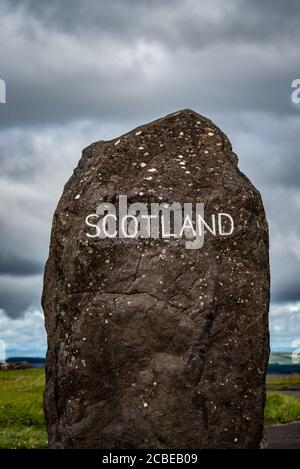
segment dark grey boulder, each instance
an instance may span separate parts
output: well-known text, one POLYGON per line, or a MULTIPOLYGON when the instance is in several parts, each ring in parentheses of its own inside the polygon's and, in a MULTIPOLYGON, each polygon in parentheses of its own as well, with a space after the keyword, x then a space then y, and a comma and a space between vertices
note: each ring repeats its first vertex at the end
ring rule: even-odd
POLYGON ((237 159, 226 136, 209 120, 190 110, 184 110, 142 126, 112 141, 99 141, 86 148, 78 165, 65 187, 54 216, 49 257, 45 270, 43 300, 48 338, 45 402, 46 419, 50 448, 258 448, 263 437, 266 368, 269 354, 268 318, 269 304, 268 228, 260 194, 237 166, 237 159), (229 213, 234 221, 234 232, 228 236, 215 236, 207 231, 202 249, 187 249, 183 241, 156 239, 123 240, 87 238, 86 215, 94 213, 100 201, 115 204, 124 193, 130 202, 203 203, 208 218, 214 213, 229 213))

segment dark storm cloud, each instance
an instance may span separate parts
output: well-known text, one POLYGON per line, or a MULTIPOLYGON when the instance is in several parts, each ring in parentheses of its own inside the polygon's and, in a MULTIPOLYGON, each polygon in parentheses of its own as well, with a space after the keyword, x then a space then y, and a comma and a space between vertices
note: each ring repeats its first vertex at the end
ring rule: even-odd
POLYGON ((0 41, 2 45, 1 72, 7 83, 7 98, 9 105, 0 109, 2 125, 25 125, 55 123, 88 118, 124 121, 136 117, 146 121, 156 114, 158 106, 161 114, 180 108, 191 107, 203 112, 216 111, 223 107, 230 111, 267 111, 293 115, 299 111, 290 101, 290 83, 297 73, 298 53, 295 43, 300 24, 300 4, 292 0, 288 9, 284 11, 281 3, 257 2, 212 0, 199 2, 194 0, 178 1, 82 1, 46 2, 32 1, 8 2, 2 0, 0 41))
POLYGON ((274 302, 299 302, 300 295, 300 291, 299 282, 295 276, 295 272, 299 277, 300 271, 299 266, 296 266, 296 269, 292 270, 292 271, 286 281, 290 280, 290 284, 284 283, 280 284, 278 288, 275 291, 272 297, 274 302))
MULTIPOLYGON (((92 125, 87 123, 75 124, 61 128, 15 129, 0 131, 0 160, 1 164, 0 183, 0 237, 1 241, 0 260, 0 306, 9 316, 14 317, 22 316, 25 310, 30 307, 40 305, 42 271, 48 252, 52 215, 64 184, 69 177, 79 158, 82 149, 100 136, 111 136, 107 129, 98 122, 92 125)), ((121 129, 112 126, 110 132, 120 133, 121 129)))
POLYGON ((19 257, 11 255, 6 256, 2 252, 0 255, 0 274, 7 274, 20 276, 20 275, 24 276, 42 273, 44 266, 42 260, 38 262, 27 259, 20 259, 19 257))
MULTIPOLYGON (((300 223, 298 223, 298 232, 296 235, 294 228, 288 224, 281 229, 277 236, 274 232, 274 238, 271 261, 271 270, 272 274, 271 279, 271 289, 273 302, 300 302, 300 285, 299 281, 300 277, 300 257, 299 253, 300 223)), ((276 229, 279 225, 272 222, 272 228, 276 229)), ((280 209, 284 209, 284 203, 281 207, 277 207, 280 209)), ((293 217, 286 217, 291 221, 293 217)))
POLYGON ((11 317, 16 318, 20 316, 29 308, 35 308, 40 307, 40 293, 42 281, 41 280, 41 276, 22 277, 22 276, 12 278, 8 275, 0 275, 0 292, 1 304, 0 309, 2 309, 11 317))
POLYGON ((243 115, 228 118, 222 117, 222 126, 230 137, 234 148, 239 157, 239 167, 251 180, 261 192, 268 218, 270 233, 271 286, 271 298, 273 302, 300 301, 300 216, 300 168, 299 149, 300 145, 299 118, 282 119, 282 116, 265 115, 259 114, 243 115))
MULTIPOLYGON (((300 116, 296 116, 284 117, 280 115, 258 113, 256 114, 248 114, 242 115, 234 121, 231 117, 230 128, 229 132, 232 134, 232 143, 238 147, 241 157, 241 163, 244 171, 251 176, 255 183, 262 188, 267 188, 270 190, 275 187, 278 189, 283 187, 300 189, 300 160, 299 155, 300 141, 299 128, 300 116)), ((224 118, 224 124, 229 125, 224 118)))
POLYGON ((44 27, 66 32, 78 34, 93 30, 100 31, 111 38, 118 36, 121 40, 141 38, 149 40, 154 39, 167 44, 172 48, 181 45, 191 48, 201 45, 224 40, 231 41, 235 40, 257 42, 264 40, 272 39, 285 36, 291 38, 297 33, 300 25, 299 13, 300 9, 298 0, 291 0, 287 3, 277 0, 254 0, 250 2, 246 0, 233 0, 225 2, 221 0, 116 0, 91 0, 87 2, 83 0, 55 0, 45 4, 37 0, 17 0, 14 5, 18 4, 25 14, 42 23, 44 27))
POLYGON ((81 148, 98 139, 112 138, 137 125, 178 109, 190 107, 211 118, 228 134, 239 157, 241 168, 262 192, 270 224, 272 272, 272 300, 283 305, 276 311, 278 335, 292 309, 283 303, 300 301, 298 282, 300 271, 300 183, 299 132, 300 106, 291 103, 291 81, 299 76, 300 2, 296 0, 283 1, 209 0, 133 0, 95 1, 71 0, 44 2, 37 0, 0 0, 0 38, 1 48, 0 75, 7 83, 7 104, 0 106, 0 227, 1 245, 0 268, 0 307, 13 318, 26 315, 26 329, 30 323, 28 308, 38 304, 41 291, 41 268, 47 255, 52 214, 64 184, 79 159, 81 148))

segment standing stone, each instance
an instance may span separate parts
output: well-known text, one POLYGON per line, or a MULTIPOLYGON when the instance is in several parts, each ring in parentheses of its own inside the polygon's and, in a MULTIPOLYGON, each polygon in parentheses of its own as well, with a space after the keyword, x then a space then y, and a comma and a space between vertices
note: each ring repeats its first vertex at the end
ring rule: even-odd
POLYGON ((43 300, 48 338, 45 402, 46 418, 50 448, 259 448, 263 436, 263 418, 265 399, 265 379, 269 353, 268 317, 269 299, 268 227, 260 194, 237 166, 237 159, 226 136, 209 120, 190 110, 183 110, 140 127, 114 140, 96 142, 85 149, 77 168, 65 187, 54 216, 49 257, 45 271, 43 300), (202 249, 187 249, 183 240, 147 239, 125 240, 89 238, 85 219, 102 202, 117 203, 119 195, 127 195, 129 202, 204 203, 206 220, 210 220, 213 213, 229 213, 234 221, 234 232, 228 236, 215 236, 207 230, 202 249))

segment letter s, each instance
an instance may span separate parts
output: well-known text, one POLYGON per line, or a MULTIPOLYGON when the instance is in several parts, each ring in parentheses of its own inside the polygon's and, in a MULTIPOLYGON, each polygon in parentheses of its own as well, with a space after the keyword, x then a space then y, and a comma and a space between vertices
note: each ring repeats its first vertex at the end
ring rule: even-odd
POLYGON ((97 224, 92 223, 89 221, 91 217, 97 217, 98 220, 99 216, 98 215, 94 213, 95 214, 91 214, 86 217, 85 221, 87 225, 96 229, 96 233, 93 235, 86 233, 86 236, 90 238, 94 238, 98 237, 100 233, 100 229, 97 225, 97 224))

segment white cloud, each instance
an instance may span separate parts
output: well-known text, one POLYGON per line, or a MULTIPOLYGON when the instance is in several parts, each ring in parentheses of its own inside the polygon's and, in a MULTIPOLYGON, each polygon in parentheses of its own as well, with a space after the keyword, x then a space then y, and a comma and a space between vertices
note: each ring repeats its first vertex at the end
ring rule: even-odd
POLYGON ((289 303, 271 304, 270 321, 271 345, 273 349, 281 350, 293 348, 293 341, 300 338, 300 302, 287 302, 289 303))
POLYGON ((42 356, 45 354, 46 346, 46 336, 44 326, 44 319, 42 313, 37 310, 28 310, 23 317, 16 319, 11 319, 0 308, 0 340, 4 341, 6 345, 6 352, 8 358, 12 353, 14 357, 18 355, 37 356, 42 356))

